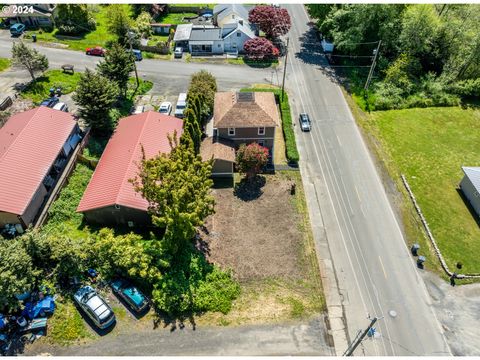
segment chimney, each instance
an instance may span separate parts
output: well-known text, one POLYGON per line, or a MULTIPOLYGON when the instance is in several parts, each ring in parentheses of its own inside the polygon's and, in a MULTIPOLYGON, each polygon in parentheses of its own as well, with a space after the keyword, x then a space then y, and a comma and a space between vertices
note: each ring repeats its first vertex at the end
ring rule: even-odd
POLYGON ((243 19, 240 19, 239 22, 239 24, 243 26, 243 19))

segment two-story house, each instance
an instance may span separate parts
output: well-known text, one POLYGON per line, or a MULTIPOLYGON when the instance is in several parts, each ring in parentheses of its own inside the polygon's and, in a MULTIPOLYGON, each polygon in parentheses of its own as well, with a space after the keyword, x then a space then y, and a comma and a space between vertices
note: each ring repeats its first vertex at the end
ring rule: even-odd
MULTIPOLYGON (((222 147, 230 146, 236 149, 242 144, 249 144, 255 142, 268 148, 270 159, 273 161, 275 135, 276 131, 280 131, 280 118, 274 94, 270 92, 219 92, 215 94, 213 125, 213 143, 222 143, 222 147)), ((215 153, 213 153, 214 163, 213 173, 215 176, 216 171, 215 162, 215 153)))

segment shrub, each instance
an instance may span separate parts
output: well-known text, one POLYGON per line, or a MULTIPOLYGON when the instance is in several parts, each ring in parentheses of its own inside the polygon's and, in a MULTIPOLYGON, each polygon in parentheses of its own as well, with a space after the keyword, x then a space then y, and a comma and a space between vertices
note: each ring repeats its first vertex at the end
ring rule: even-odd
POLYGON ((268 161, 268 149, 256 143, 252 143, 248 145, 242 144, 237 151, 236 158, 236 162, 239 168, 240 172, 247 174, 247 178, 251 178, 258 174, 266 165, 268 161))
POLYGON ((256 37, 245 42, 244 47, 248 59, 255 60, 255 61, 264 60, 270 59, 276 57, 279 53, 278 49, 274 46, 272 42, 266 38, 256 37))

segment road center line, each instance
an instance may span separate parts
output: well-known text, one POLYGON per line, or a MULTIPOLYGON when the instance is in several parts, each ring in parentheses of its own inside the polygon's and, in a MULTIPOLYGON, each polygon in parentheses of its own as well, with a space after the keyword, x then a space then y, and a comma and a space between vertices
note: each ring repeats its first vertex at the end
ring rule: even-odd
POLYGON ((387 275, 386 270, 385 272, 385 268, 381 259, 380 255, 378 256, 383 272, 386 279, 388 278, 387 275))

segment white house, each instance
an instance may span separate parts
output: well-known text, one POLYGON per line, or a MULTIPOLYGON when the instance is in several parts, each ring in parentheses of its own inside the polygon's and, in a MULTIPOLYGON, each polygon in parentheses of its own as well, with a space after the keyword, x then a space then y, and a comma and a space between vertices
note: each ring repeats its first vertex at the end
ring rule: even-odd
POLYGON ((237 23, 239 20, 243 20, 244 22, 248 22, 248 14, 251 7, 238 4, 219 4, 214 7, 213 14, 213 20, 216 25, 223 28, 227 24, 233 23, 237 23))
POLYGON ((224 52, 237 52, 242 53, 244 50, 244 46, 245 42, 251 39, 255 38, 255 33, 249 23, 242 20, 236 23, 229 23, 224 25, 222 29, 222 34, 224 42, 224 52))

